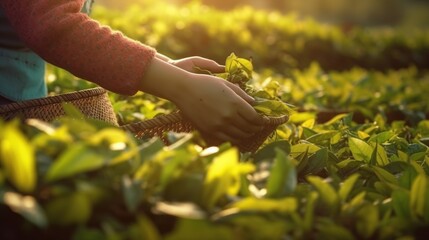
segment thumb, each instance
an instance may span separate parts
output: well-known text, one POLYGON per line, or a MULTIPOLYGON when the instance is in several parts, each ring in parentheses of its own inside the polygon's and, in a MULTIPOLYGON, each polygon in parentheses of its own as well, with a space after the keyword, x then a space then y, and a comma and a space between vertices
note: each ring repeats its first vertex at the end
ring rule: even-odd
POLYGON ((238 86, 230 82, 225 81, 225 82, 228 86, 229 87, 238 95, 247 102, 251 105, 253 105, 255 101, 255 99, 249 95, 242 89, 238 86))

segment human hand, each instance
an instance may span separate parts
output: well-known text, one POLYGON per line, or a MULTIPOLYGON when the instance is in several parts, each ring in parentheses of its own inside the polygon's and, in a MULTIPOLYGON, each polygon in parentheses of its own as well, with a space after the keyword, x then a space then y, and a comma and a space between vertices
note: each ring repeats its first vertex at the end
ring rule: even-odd
MULTIPOLYGON (((226 141, 236 144, 240 143, 243 139, 250 137, 255 133, 262 130, 264 120, 251 105, 254 99, 248 95, 239 87, 223 79, 211 75, 191 73, 173 65, 159 58, 154 58, 141 82, 140 90, 172 101, 181 111, 185 118, 192 122, 193 126, 199 131, 208 144, 213 145, 217 145, 226 141)), ((189 60, 184 62, 193 62, 189 60)))
POLYGON ((183 114, 199 131, 209 145, 217 145, 224 142, 230 142, 234 144, 238 144, 244 139, 250 137, 255 133, 262 130, 263 119, 254 109, 251 104, 255 100, 245 93, 242 89, 235 85, 222 79, 213 76, 205 75, 193 74, 188 79, 188 84, 181 91, 183 94, 174 101, 183 114))
POLYGON ((193 57, 182 58, 184 59, 173 60, 169 60, 168 62, 180 68, 189 72, 196 73, 200 73, 199 69, 207 70, 213 73, 220 73, 225 71, 225 66, 219 64, 213 60, 197 56, 191 56, 193 57))

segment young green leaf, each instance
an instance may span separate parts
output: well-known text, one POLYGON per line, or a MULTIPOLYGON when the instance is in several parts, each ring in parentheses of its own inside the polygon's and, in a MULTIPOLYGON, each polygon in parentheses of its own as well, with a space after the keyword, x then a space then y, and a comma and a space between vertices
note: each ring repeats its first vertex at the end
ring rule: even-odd
POLYGON ((136 240, 137 239, 143 239, 160 240, 162 239, 160 234, 154 223, 147 217, 146 216, 139 215, 137 218, 136 222, 130 227, 129 234, 130 239, 136 240))
POLYGON ((286 196, 290 194, 295 190, 297 183, 297 175, 296 170, 291 158, 284 152, 282 150, 276 149, 276 156, 269 175, 266 187, 267 191, 267 197, 271 197, 273 198, 286 196))
POLYGON ((52 199, 47 203, 45 207, 48 218, 50 223, 56 225, 61 225, 66 226, 76 224, 82 224, 86 223, 89 219, 92 212, 92 208, 91 203, 86 194, 79 192, 74 192, 72 193, 66 194, 52 199))
POLYGON ((373 152, 371 156, 371 161, 370 159, 371 164, 379 166, 384 166, 388 164, 389 162, 387 154, 383 147, 379 144, 375 144, 375 147, 373 152))
POLYGON ((341 184, 338 194, 340 199, 340 200, 344 202, 348 200, 347 199, 350 193, 359 177, 359 175, 358 174, 354 174, 350 176, 341 184))
POLYGON ((398 185, 398 181, 396 177, 392 174, 386 170, 382 168, 375 166, 371 165, 369 169, 371 169, 381 181, 386 183, 389 184, 393 184, 393 186, 397 186, 398 185))
POLYGON ((97 169, 101 167, 105 164, 105 160, 103 156, 97 153, 84 143, 77 143, 65 151, 52 165, 49 169, 45 177, 46 181, 50 182, 72 176, 73 175, 97 169))
POLYGON ((339 132, 335 130, 330 130, 332 131, 321 132, 323 133, 318 133, 307 138, 307 141, 318 145, 323 145, 323 142, 327 140, 329 140, 339 132))
POLYGON ((124 199, 125 204, 129 212, 133 212, 136 211, 143 198, 143 189, 141 188, 141 184, 139 180, 134 180, 127 176, 124 176, 122 182, 122 191, 124 199))
POLYGON ((237 148, 231 148, 221 153, 213 159, 212 163, 208 167, 206 176, 204 180, 204 187, 202 195, 203 201, 206 207, 210 208, 214 206, 222 196, 228 194, 232 195, 236 193, 240 190, 240 184, 241 174, 248 173, 254 170, 254 166, 250 164, 240 163, 238 157, 239 157, 237 148))
POLYGON ((364 239, 369 239, 372 237, 379 226, 380 222, 380 217, 379 208, 376 206, 370 203, 366 203, 357 211, 356 215, 357 219, 356 225, 356 229, 359 235, 364 239))
POLYGON ((277 199, 271 199, 248 197, 233 203, 230 207, 233 209, 237 208, 241 211, 247 211, 268 212, 289 213, 297 211, 298 206, 297 198, 289 197, 277 199))
POLYGON ((269 116, 281 116, 290 114, 291 110, 289 106, 283 102, 279 100, 266 99, 255 97, 255 102, 253 105, 254 109, 263 114, 269 116))
POLYGON ((331 213, 335 213, 339 208, 339 200, 340 200, 338 195, 334 188, 328 183, 321 178, 317 176, 308 176, 307 178, 308 182, 312 184, 317 190, 322 200, 324 205, 329 209, 331 213))
POLYGON ((410 192, 404 189, 397 189, 392 192, 392 206, 396 215, 399 217, 408 221, 411 217, 410 200, 410 192))
POLYGON ((418 218, 422 218, 429 219, 429 183, 428 176, 421 174, 417 176, 413 182, 410 193, 410 206, 412 211, 418 218))
POLYGON ((315 227, 319 233, 318 237, 321 239, 346 240, 353 240, 355 239, 353 235, 350 230, 342 226, 330 219, 325 218, 321 218, 318 222, 315 223, 315 227))
POLYGON ((255 162, 257 162, 269 159, 274 159, 277 153, 276 149, 280 149, 281 150, 287 154, 289 154, 291 150, 291 147, 289 141, 285 140, 279 140, 274 142, 273 142, 266 145, 257 151, 253 157, 255 162))
POLYGON ((350 150, 352 153, 353 157, 357 160, 364 161, 368 163, 370 162, 373 150, 373 148, 368 144, 364 141, 357 138, 351 137, 349 137, 349 142, 348 140, 350 150))
POLYGON ((327 148, 322 148, 319 150, 314 154, 312 155, 308 158, 307 166, 303 166, 303 172, 300 172, 300 175, 313 173, 314 174, 318 173, 326 167, 329 159, 329 152, 327 148))
POLYGON ((33 147, 22 132, 18 128, 14 122, 4 125, 0 137, 0 161, 3 165, 6 177, 20 192, 29 193, 33 191, 37 184, 37 178, 35 154, 33 147))

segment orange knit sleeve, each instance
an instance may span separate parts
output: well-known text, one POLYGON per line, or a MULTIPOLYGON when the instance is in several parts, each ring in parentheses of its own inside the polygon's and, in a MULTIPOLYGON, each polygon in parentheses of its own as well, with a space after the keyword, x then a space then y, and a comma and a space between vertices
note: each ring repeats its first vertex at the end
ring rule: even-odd
POLYGON ((85 0, 1 0, 0 3, 10 22, 26 45, 32 50, 48 62, 64 69, 79 77, 95 83, 111 91, 122 94, 131 95, 136 93, 147 67, 156 53, 155 49, 127 37, 120 33, 100 24, 86 15, 80 12, 85 0))

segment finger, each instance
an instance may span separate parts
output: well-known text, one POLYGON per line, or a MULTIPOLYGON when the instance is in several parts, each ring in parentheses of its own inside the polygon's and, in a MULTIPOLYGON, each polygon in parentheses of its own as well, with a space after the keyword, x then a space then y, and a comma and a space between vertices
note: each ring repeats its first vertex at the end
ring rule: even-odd
POLYGON ((232 143, 234 141, 238 141, 221 132, 215 132, 207 133, 201 132, 201 135, 208 146, 218 146, 226 142, 228 142, 232 143))
POLYGON ((255 100, 254 98, 250 96, 242 89, 238 86, 230 82, 226 81, 225 80, 225 84, 230 88, 240 97, 244 100, 251 105, 254 104, 255 100))
MULTIPOLYGON (((243 117, 240 113, 239 115, 232 124, 233 125, 237 128, 251 136, 255 133, 261 131, 263 128, 263 123, 261 123, 257 120, 254 121, 256 122, 252 122, 246 119, 248 116, 243 117)), ((242 136, 245 137, 250 137, 248 136, 242 136)))
POLYGON ((217 146, 221 144, 222 144, 223 141, 220 140, 216 138, 210 134, 205 134, 207 133, 200 132, 201 136, 204 140, 204 141, 208 147, 213 146, 217 146))
POLYGON ((241 117, 249 124, 253 126, 260 127, 264 125, 266 123, 267 119, 256 111, 251 105, 245 105, 247 106, 238 109, 238 113, 240 117, 241 117))
MULTIPOLYGON (((260 130, 260 128, 251 125, 242 127, 244 126, 243 125, 238 123, 240 121, 235 121, 237 122, 232 123, 227 126, 224 127, 222 131, 224 133, 233 139, 242 139, 251 137, 255 132, 260 130)), ((246 121, 241 121, 244 122, 246 121)))
POLYGON ((213 73, 218 73, 225 72, 225 66, 219 64, 213 60, 200 57, 195 57, 192 61, 195 66, 199 68, 207 70, 213 73))
MULTIPOLYGON (((220 127, 213 128, 210 130, 202 128, 199 128, 201 132, 205 131, 205 135, 210 135, 215 137, 224 141, 233 141, 235 142, 240 139, 251 137, 254 133, 255 132, 260 130, 260 129, 256 127, 252 129, 251 127, 247 127, 247 126, 243 128, 243 125, 240 125, 240 122, 246 123, 245 122, 244 120, 238 121, 234 121, 233 123, 230 119, 230 121, 226 122, 220 127)), ((238 115, 237 118, 239 118, 238 115)))
POLYGON ((255 100, 254 98, 250 96, 243 90, 238 86, 234 84, 227 82, 225 82, 237 95, 247 102, 247 104, 243 104, 239 109, 239 115, 247 121, 248 122, 242 122, 244 128, 244 126, 246 126, 250 128, 259 127, 263 124, 265 123, 265 119, 258 113, 256 111, 253 107, 252 104, 254 104, 255 100), (248 125, 249 123, 254 126, 253 127, 249 125, 248 125))

